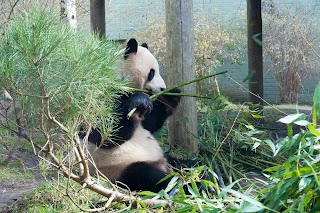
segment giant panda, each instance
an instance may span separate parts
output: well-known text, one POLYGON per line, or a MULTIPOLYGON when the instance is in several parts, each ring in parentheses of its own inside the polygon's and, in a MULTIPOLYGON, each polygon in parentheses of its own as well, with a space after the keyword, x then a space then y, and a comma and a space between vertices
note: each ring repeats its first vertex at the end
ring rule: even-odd
MULTIPOLYGON (((137 92, 129 95, 122 95, 119 99, 119 103, 115 110, 119 117, 119 122, 115 127, 114 133, 110 141, 103 141, 98 129, 93 129, 88 138, 88 149, 96 166, 90 165, 91 173, 96 168, 111 181, 115 183, 121 183, 133 191, 137 190, 157 192, 165 188, 170 180, 158 182, 172 171, 167 163, 172 162, 178 162, 168 155, 164 154, 157 141, 152 134, 161 128, 166 120, 174 111, 180 101, 180 96, 174 96, 162 95, 153 101, 149 97, 149 95, 141 92, 137 92), (128 120, 127 115, 134 108, 138 109, 128 120)), ((140 47, 135 39, 130 39, 127 43, 122 65, 119 72, 121 76, 127 77, 133 88, 148 90, 150 94, 154 94, 166 89, 166 85, 159 71, 159 65, 154 55, 150 52, 145 42, 140 47)), ((169 92, 180 93, 180 89, 175 89, 169 92)))

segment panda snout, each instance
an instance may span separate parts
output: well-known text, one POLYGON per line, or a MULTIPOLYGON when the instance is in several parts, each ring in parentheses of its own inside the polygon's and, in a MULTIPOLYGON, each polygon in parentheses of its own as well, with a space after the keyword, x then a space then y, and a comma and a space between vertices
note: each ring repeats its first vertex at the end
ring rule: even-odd
POLYGON ((158 93, 166 89, 166 86, 162 78, 157 80, 155 78, 153 81, 149 82, 146 83, 144 87, 147 90, 152 94, 158 93))
POLYGON ((149 91, 150 94, 155 94, 159 92, 164 91, 166 88, 161 87, 161 88, 148 87, 144 88, 148 91, 149 91))
POLYGON ((150 92, 153 94, 158 93, 165 90, 167 88, 160 87, 162 88, 153 89, 152 88, 150 92))
POLYGON ((151 88, 144 88, 151 94, 153 94, 153 92, 151 88))

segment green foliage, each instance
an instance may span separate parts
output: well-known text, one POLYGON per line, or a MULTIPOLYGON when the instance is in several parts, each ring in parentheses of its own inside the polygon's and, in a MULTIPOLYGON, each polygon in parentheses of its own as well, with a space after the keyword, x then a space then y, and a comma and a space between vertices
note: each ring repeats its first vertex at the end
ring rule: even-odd
MULTIPOLYGON (((320 150, 319 135, 318 137, 319 130, 316 130, 313 125, 310 126, 308 121, 305 120, 306 116, 303 114, 293 114, 285 117, 279 120, 279 121, 288 125, 288 136, 280 140, 273 148, 275 156, 287 155, 287 160, 280 165, 265 169, 264 171, 271 174, 270 179, 272 181, 267 188, 261 191, 260 197, 263 204, 274 210, 282 212, 319 212, 320 200, 320 184, 319 180, 320 176, 320 165, 319 161, 320 157, 320 150), (309 128, 306 130, 301 129, 300 133, 293 135, 292 132, 292 125, 297 125, 309 128)), ((319 104, 317 101, 315 105, 319 104)))
POLYGON ((1 170, 0 177, 0 182, 9 181, 15 183, 15 182, 18 183, 22 180, 25 181, 29 179, 31 180, 35 177, 34 176, 31 172, 27 171, 23 171, 23 169, 21 169, 23 166, 24 165, 20 162, 11 162, 5 167, 1 167, 0 172, 1 170))
MULTIPOLYGON (((139 193, 139 195, 143 195, 144 198, 155 199, 161 198, 172 201, 175 205, 170 208, 176 212, 255 212, 258 210, 268 208, 250 196, 250 194, 242 193, 232 189, 236 183, 233 183, 221 189, 217 182, 218 177, 211 169, 205 166, 201 166, 199 167, 183 169, 179 177, 176 173, 166 189, 159 192, 160 193, 144 192, 139 193), (178 191, 174 197, 169 196, 169 192, 173 187, 177 187, 173 189, 178 191), (205 171, 209 172, 206 180, 203 176, 205 171), (182 187, 184 182, 189 184, 185 187, 182 187)), ((138 210, 148 210, 147 206, 142 203, 138 210)), ((159 208, 159 206, 155 206, 154 208, 159 208)))
MULTIPOLYGON (((240 200, 239 205, 234 204, 232 208, 242 212, 319 212, 320 196, 319 190, 320 166, 319 161, 320 157, 319 140, 320 130, 318 125, 314 121, 319 117, 314 117, 313 122, 306 121, 307 116, 301 113, 293 114, 280 119, 279 122, 288 125, 287 137, 281 138, 274 142, 270 135, 254 124, 253 119, 257 118, 261 119, 261 115, 255 111, 240 110, 238 113, 232 108, 226 109, 222 102, 217 99, 214 104, 207 103, 201 106, 200 113, 204 115, 200 117, 200 142, 205 152, 202 156, 208 155, 206 152, 212 153, 206 159, 212 162, 218 160, 221 171, 221 175, 229 180, 238 180, 239 177, 245 177, 248 167, 260 170, 264 168, 264 172, 269 174, 271 180, 262 182, 262 187, 257 187, 253 180, 250 185, 243 186, 236 190, 232 187, 220 188, 222 193, 228 192, 232 194, 240 200), (300 126, 301 130, 296 134, 294 134, 294 125, 300 126), (254 198, 251 193, 247 193, 242 189, 247 189, 259 196, 254 198)), ((319 93, 318 92, 319 87, 315 90, 313 113, 317 110, 319 93)), ((214 172, 219 172, 213 165, 214 172)), ((237 181, 233 183, 237 185, 237 181)))
POLYGON ((244 105, 238 106, 232 104, 220 96, 214 100, 205 100, 201 101, 199 112, 199 139, 201 146, 201 153, 205 162, 218 162, 221 172, 221 176, 227 181, 232 182, 241 178, 246 178, 246 172, 256 169, 259 171, 271 165, 278 165, 274 161, 271 149, 268 144, 273 144, 270 134, 262 129, 255 126, 254 119, 261 119, 261 115, 254 110, 248 110, 248 107, 244 105))
POLYGON ((23 117, 28 121, 28 127, 37 127, 41 124, 43 129, 51 129, 49 117, 43 117, 43 113, 47 113, 63 124, 72 132, 76 131, 80 123, 85 123, 103 127, 104 132, 110 131, 114 119, 112 115, 115 91, 119 91, 123 84, 115 79, 117 74, 115 64, 121 53, 119 46, 107 40, 100 40, 95 36, 79 31, 74 31, 68 26, 62 23, 59 17, 54 15, 50 10, 41 10, 35 6, 31 10, 19 12, 5 30, 6 34, 0 44, 1 57, 0 62, 0 84, 21 104, 24 113, 23 117), (96 115, 100 116, 98 121, 96 115))
POLYGON ((313 125, 316 125, 317 119, 319 119, 320 117, 320 83, 319 83, 316 88, 314 94, 313 101, 314 105, 313 103, 312 116, 312 121, 313 125))

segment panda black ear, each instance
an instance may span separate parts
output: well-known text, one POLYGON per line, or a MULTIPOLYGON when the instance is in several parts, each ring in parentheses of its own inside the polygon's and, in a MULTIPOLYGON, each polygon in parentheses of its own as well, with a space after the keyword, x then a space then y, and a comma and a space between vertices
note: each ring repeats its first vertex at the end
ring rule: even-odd
POLYGON ((136 40, 137 39, 132 38, 128 41, 126 51, 124 55, 125 60, 129 55, 131 53, 136 53, 138 49, 138 44, 136 40))
POLYGON ((148 46, 147 43, 144 42, 140 45, 143 47, 147 48, 148 50, 148 46))

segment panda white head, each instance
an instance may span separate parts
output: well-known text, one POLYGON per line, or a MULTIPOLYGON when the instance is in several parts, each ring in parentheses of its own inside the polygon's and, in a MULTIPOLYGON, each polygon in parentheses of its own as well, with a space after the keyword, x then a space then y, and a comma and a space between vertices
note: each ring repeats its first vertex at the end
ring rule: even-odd
POLYGON ((143 43, 140 47, 134 38, 133 38, 128 41, 124 58, 125 62, 122 71, 125 76, 130 82, 132 87, 139 89, 144 89, 149 91, 152 93, 157 93, 167 88, 164 81, 160 74, 159 69, 159 65, 156 59, 153 55, 148 49, 147 43, 143 43))

